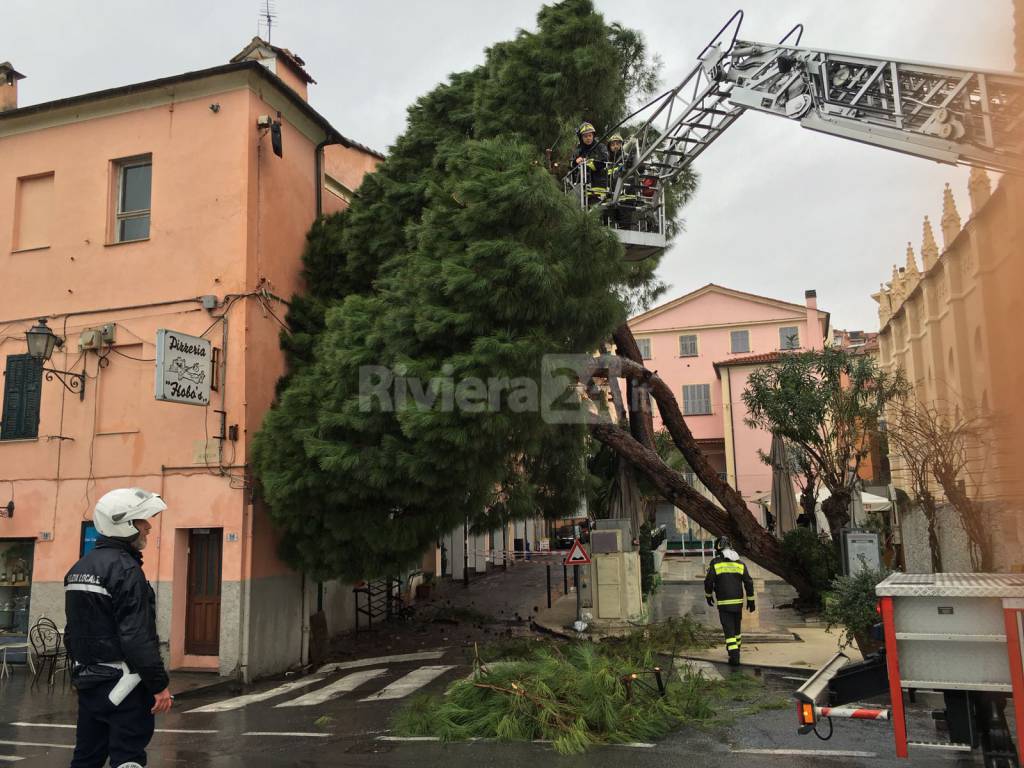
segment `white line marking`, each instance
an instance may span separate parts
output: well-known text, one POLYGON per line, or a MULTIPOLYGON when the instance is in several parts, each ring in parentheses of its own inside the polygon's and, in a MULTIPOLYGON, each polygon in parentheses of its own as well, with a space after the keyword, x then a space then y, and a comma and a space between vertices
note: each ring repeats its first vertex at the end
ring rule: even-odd
POLYGON ((367 701, 388 700, 402 698, 427 684, 454 667, 450 665, 437 665, 433 666, 423 666, 398 679, 379 691, 359 701, 365 702, 367 701))
POLYGON ((387 669, 373 669, 352 673, 324 687, 293 700, 277 704, 275 708, 309 706, 318 705, 343 694, 354 690, 366 682, 386 674, 387 669))
MULTIPOLYGON (((41 723, 14 722, 9 725, 21 727, 51 728, 72 729, 78 728, 75 724, 41 723)), ((206 729, 156 729, 155 733, 188 734, 214 734, 220 732, 216 730, 206 729)))
POLYGON ((186 714, 197 713, 212 713, 228 711, 242 708, 250 704, 263 701, 272 698, 283 695, 297 689, 309 686, 322 681, 321 677, 315 676, 305 678, 288 683, 266 691, 241 696, 217 702, 187 711, 186 714))
POLYGON ((411 736, 407 737, 397 736, 380 736, 376 739, 379 741, 400 742, 435 742, 440 741, 439 737, 427 736, 411 736))
MULTIPOLYGON (((376 741, 399 742, 436 742, 440 741, 440 737, 430 736, 378 736, 376 741)), ((634 742, 630 743, 625 743, 609 746, 618 746, 634 748, 652 748, 657 745, 653 743, 634 742)), ((540 744, 548 744, 553 743, 549 740, 535 739, 531 743, 540 744)), ((470 738, 461 741, 497 741, 494 739, 470 738)))
POLYGON ((438 651, 430 651, 401 654, 356 660, 345 662, 326 664, 316 671, 318 675, 324 675, 343 670, 409 661, 420 661, 440 659, 444 655, 445 649, 438 651))
POLYGON ((653 743, 635 742, 621 744, 620 746, 634 748, 653 748, 657 745, 653 743))
POLYGON ((23 760, 25 758, 11 755, 0 755, 0 762, 15 762, 23 760))
POLYGON ((332 735, 328 733, 289 732, 244 732, 242 736, 259 737, 298 737, 321 738, 326 738, 332 735))
POLYGON ((29 746, 75 750, 75 745, 44 743, 32 742, 12 741, 0 740, 0 745, 17 746, 29 746))
POLYGON ((878 756, 876 752, 834 750, 818 749, 761 749, 752 748, 748 749, 734 749, 730 751, 735 754, 785 755, 798 756, 852 757, 859 757, 870 758, 878 756))

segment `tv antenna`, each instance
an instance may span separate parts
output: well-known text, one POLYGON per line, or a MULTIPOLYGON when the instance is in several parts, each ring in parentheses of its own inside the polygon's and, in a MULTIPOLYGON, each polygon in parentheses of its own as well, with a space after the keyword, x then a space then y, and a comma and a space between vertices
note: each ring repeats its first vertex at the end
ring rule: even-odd
POLYGON ((264 26, 267 32, 265 38, 268 43, 272 41, 272 28, 278 16, 276 8, 275 0, 260 0, 258 22, 258 35, 262 35, 264 26))

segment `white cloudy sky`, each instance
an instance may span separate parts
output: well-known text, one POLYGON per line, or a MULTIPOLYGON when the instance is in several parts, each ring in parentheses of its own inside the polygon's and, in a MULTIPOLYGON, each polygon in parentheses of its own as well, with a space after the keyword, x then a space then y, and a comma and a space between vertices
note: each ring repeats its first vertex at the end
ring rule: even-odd
MULTIPOLYGON (((698 161, 702 185, 686 212, 687 231, 663 261, 661 272, 675 296, 709 282, 802 303, 804 289, 814 287, 836 326, 873 329, 878 322, 870 294, 903 257, 906 241, 920 242, 922 215, 938 219, 943 183, 952 182, 966 219, 966 172, 816 134, 776 117, 746 114, 698 161)), ((272 41, 300 54, 317 81, 310 102, 345 134, 383 151, 403 129, 406 105, 451 73, 481 63, 485 46, 533 26, 539 0, 375 0, 276 0, 278 17, 272 41)), ((0 61, 9 60, 29 78, 20 84, 22 106, 224 63, 255 34, 259 0, 219 0, 215 2, 136 0, 5 0, 0 23, 0 61)), ((1012 0, 745 0, 744 39, 777 41, 796 21, 806 24, 803 45, 916 60, 1000 69, 1012 68, 1012 0)), ((644 31, 651 50, 664 58, 666 83, 678 80, 735 7, 710 0, 596 0, 607 16, 644 31)))

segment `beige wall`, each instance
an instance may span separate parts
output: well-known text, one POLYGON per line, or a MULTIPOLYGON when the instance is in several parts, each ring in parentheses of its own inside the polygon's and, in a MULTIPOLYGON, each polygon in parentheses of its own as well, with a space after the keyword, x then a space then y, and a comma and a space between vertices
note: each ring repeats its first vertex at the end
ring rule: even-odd
MULTIPOLYGON (((987 176, 976 170, 971 177, 969 216, 962 224, 951 190, 946 189, 938 243, 930 240, 930 224, 926 222, 920 261, 911 254, 905 267, 873 297, 879 302, 880 334, 880 362, 890 369, 903 368, 918 400, 937 406, 951 414, 981 413, 988 416, 990 449, 975 447, 971 475, 979 480, 975 488, 980 498, 993 503, 993 525, 998 527, 997 543, 1017 546, 1023 495, 1020 467, 1024 454, 1024 348, 1019 329, 1024 306, 1020 295, 1024 280, 1024 180, 1004 176, 989 196, 987 176)), ((906 488, 910 486, 898 456, 892 458, 894 484, 906 488)))

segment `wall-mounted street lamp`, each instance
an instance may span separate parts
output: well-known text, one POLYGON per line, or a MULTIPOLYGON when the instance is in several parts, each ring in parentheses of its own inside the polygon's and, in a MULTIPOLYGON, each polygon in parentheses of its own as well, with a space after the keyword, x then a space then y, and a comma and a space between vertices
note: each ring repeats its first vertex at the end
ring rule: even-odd
MULTIPOLYGON (((50 360, 54 350, 63 346, 64 340, 54 334, 52 330, 48 327, 46 319, 40 318, 38 323, 26 332, 28 350, 31 357, 44 363, 50 360)), ((49 368, 44 366, 42 370, 46 373, 46 379, 51 381, 55 378, 70 392, 79 394, 80 400, 84 400, 86 377, 84 371, 80 373, 49 368)))

